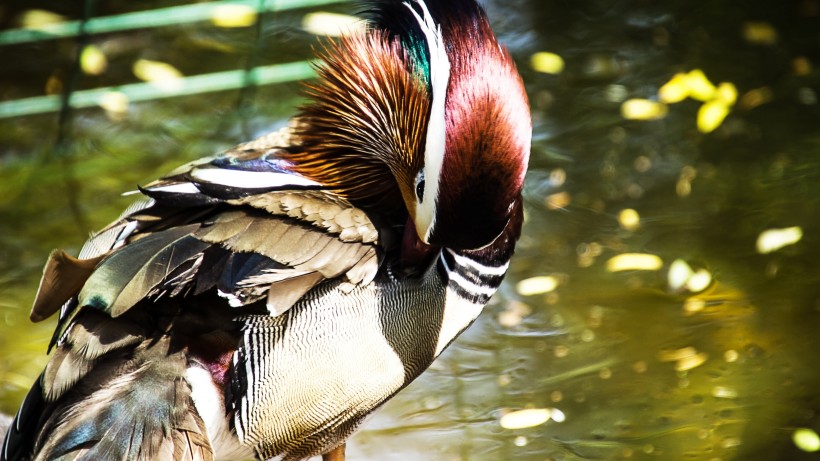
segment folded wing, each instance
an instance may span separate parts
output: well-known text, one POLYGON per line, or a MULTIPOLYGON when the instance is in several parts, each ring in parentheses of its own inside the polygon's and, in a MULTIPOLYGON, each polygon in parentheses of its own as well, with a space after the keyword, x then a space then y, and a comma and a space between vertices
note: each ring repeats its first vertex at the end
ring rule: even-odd
MULTIPOLYGON (((378 230, 364 212, 312 181, 290 171, 280 149, 269 144, 278 140, 270 136, 238 147, 221 156, 192 163, 141 189, 145 197, 86 243, 78 259, 56 250, 47 263, 31 316, 37 322, 61 310, 52 345, 57 347, 37 386, 33 388, 9 435, 11 452, 26 452, 25 445, 34 445, 41 456, 71 459, 100 455, 108 459, 152 459, 165 453, 186 452, 182 459, 209 459, 211 447, 191 398, 191 389, 184 379, 185 370, 198 350, 221 350, 229 355, 238 329, 232 319, 241 311, 281 316, 315 286, 329 279, 341 279, 345 288, 370 283, 378 271, 380 254, 378 230), (36 440, 26 433, 44 425, 46 429, 36 440), (130 418, 117 417, 125 411, 130 418)), ((226 360, 210 357, 218 365, 226 360)))

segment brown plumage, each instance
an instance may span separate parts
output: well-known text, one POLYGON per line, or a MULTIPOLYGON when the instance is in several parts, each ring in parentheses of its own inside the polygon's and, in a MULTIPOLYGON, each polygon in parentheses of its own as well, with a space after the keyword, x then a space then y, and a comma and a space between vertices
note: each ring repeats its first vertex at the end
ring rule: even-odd
POLYGON ((297 126, 296 132, 300 139, 302 148, 289 154, 298 172, 316 179, 352 202, 365 206, 400 206, 415 200, 410 186, 423 161, 423 148, 430 102, 428 91, 418 74, 408 71, 409 59, 399 41, 382 31, 375 30, 368 34, 346 37, 326 45, 320 54, 325 63, 319 70, 319 81, 307 85, 312 102, 302 109, 300 117, 305 122, 297 126))
POLYGON ((60 307, 80 290, 99 262, 102 258, 81 259, 75 258, 61 250, 54 250, 50 255, 47 263, 43 270, 43 274, 31 312, 30 319, 34 322, 42 321, 54 314, 60 307))
POLYGON ((165 336, 141 342, 129 356, 118 354, 121 361, 111 359, 96 366, 91 379, 78 384, 65 401, 47 421, 42 433, 50 433, 50 437, 43 441, 35 461, 48 461, 51 453, 62 453, 61 459, 118 459, 124 444, 126 459, 212 461, 213 453, 204 423, 195 410, 188 383, 183 378, 187 360, 183 350, 174 350, 170 337, 165 336), (96 419, 101 433, 96 444, 69 448, 60 445, 65 441, 64 435, 77 429, 76 423, 84 424, 90 414, 96 419), (118 407, 111 402, 118 402, 129 411, 142 411, 154 417, 144 418, 124 418, 116 412, 118 407))

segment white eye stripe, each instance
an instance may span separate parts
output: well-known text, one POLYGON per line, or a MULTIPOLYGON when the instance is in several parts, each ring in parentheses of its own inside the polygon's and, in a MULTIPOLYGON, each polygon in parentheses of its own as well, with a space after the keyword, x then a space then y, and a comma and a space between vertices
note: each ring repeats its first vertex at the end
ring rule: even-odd
POLYGON ((425 3, 419 0, 414 0, 422 9, 423 17, 413 8, 409 2, 404 3, 417 20, 426 40, 429 52, 429 61, 431 92, 431 107, 424 153, 424 164, 423 171, 426 178, 423 199, 419 201, 416 211, 416 226, 420 236, 425 242, 429 241, 435 223, 436 205, 437 201, 440 175, 444 158, 446 129, 445 108, 446 96, 450 74, 450 63, 443 40, 440 25, 435 23, 425 3))

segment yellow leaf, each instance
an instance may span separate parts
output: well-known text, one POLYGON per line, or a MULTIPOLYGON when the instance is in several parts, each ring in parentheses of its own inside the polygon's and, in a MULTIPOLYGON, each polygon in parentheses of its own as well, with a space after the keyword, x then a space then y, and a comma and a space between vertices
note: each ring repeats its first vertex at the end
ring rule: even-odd
POLYGON ((799 428, 793 433, 792 438, 795 445, 801 450, 805 452, 815 452, 820 451, 820 437, 814 430, 807 428, 799 428))
POLYGON ((537 426, 546 423, 551 418, 552 410, 548 408, 544 408, 542 409, 528 409, 510 412, 501 416, 499 423, 503 429, 519 429, 537 426))
POLYGON ((716 99, 720 100, 725 104, 730 107, 734 105, 737 100, 738 94, 737 90, 734 84, 727 82, 723 82, 716 88, 716 99))
POLYGON ((623 229, 631 231, 637 230, 640 226, 640 216, 636 210, 632 209, 624 209, 619 212, 618 218, 619 224, 623 229))
POLYGON ((765 45, 771 45, 777 42, 778 35, 776 29, 770 24, 766 22, 748 22, 744 24, 743 31, 743 36, 746 41, 751 43, 765 45))
POLYGON ((84 47, 80 57, 80 64, 83 72, 89 75, 100 75, 107 69, 107 59, 103 52, 95 45, 88 45, 84 47))
POLYGON ((704 133, 709 133, 718 128, 730 111, 726 103, 718 99, 704 103, 698 111, 697 122, 698 130, 704 133))
POLYGON ((724 386, 715 386, 712 391, 712 395, 717 398, 733 399, 738 397, 738 392, 736 389, 724 386))
POLYGON ((258 15, 256 9, 247 5, 234 4, 216 5, 211 14, 211 23, 218 27, 231 28, 247 27, 256 23, 258 15))
POLYGON ((518 293, 524 296, 528 296, 545 293, 553 291, 557 288, 559 283, 557 278, 553 276, 536 276, 519 281, 516 286, 518 293))
POLYGON ((669 104, 680 102, 689 96, 689 88, 687 80, 687 74, 679 73, 674 75, 670 81, 663 85, 659 90, 658 95, 661 102, 669 104))
POLYGON ((102 108, 109 112, 119 114, 125 113, 128 109, 129 99, 124 93, 116 91, 111 91, 104 94, 101 98, 99 104, 102 108))
POLYGON ((705 363, 708 359, 708 354, 701 352, 699 353, 679 359, 675 365, 675 371, 687 371, 695 368, 705 363))
POLYGON ((705 269, 699 269, 690 276, 686 283, 686 287, 689 291, 693 293, 697 293, 702 291, 709 287, 712 282, 712 276, 710 272, 705 269))
POLYGON ((771 229, 765 231, 760 234, 757 240, 756 245, 758 253, 764 254, 776 251, 786 246, 794 244, 798 242, 802 239, 803 233, 802 228, 797 226, 787 228, 771 229))
POLYGON ((19 21, 21 28, 34 29, 40 29, 53 24, 61 23, 66 21, 66 17, 50 11, 39 9, 26 10, 20 17, 19 21))
POLYGON ((563 70, 565 66, 563 58, 557 54, 549 52, 537 52, 532 55, 530 59, 531 68, 538 72, 550 74, 560 74, 563 70))
POLYGON ((695 69, 686 74, 686 80, 689 91, 689 96, 696 100, 707 101, 713 98, 715 94, 716 88, 708 79, 701 69, 695 69))
POLYGON ((313 12, 305 15, 302 21, 302 28, 313 35, 334 36, 339 36, 351 33, 364 28, 364 23, 358 18, 353 16, 342 14, 326 12, 313 12))
POLYGON ((690 346, 676 349, 664 349, 660 350, 657 354, 658 360, 663 362, 678 361, 692 356, 697 355, 698 352, 696 348, 690 346))
POLYGON ((182 84, 182 73, 171 65, 163 62, 142 59, 138 59, 133 66, 133 73, 139 78, 144 81, 150 82, 163 89, 170 90, 178 89, 182 84))
POLYGON ((769 102, 773 99, 773 93, 771 89, 767 87, 761 87, 749 91, 740 98, 739 104, 743 109, 750 110, 769 102))
POLYGON ((804 56, 800 56, 792 59, 792 67, 794 75, 802 76, 806 76, 811 74, 813 70, 812 64, 810 60, 804 56))
POLYGON ((623 117, 630 120, 653 120, 660 119, 666 116, 667 112, 667 107, 665 104, 645 99, 630 99, 621 104, 621 112, 623 117))
POLYGON ((45 89, 45 93, 49 95, 59 94, 63 92, 63 88, 64 88, 62 80, 56 75, 51 75, 46 82, 45 89))
POLYGON ((572 198, 570 194, 565 191, 554 193, 545 198, 545 204, 548 209, 552 210, 561 209, 567 207, 571 202, 572 198))
POLYGON ((663 265, 661 258, 653 254, 637 253, 624 253, 610 258, 607 262, 607 270, 610 272, 615 272, 633 270, 659 270, 663 265))
POLYGON ((681 259, 677 259, 670 265, 667 277, 668 284, 671 289, 676 290, 683 288, 692 276, 694 272, 690 265, 685 261, 681 259))

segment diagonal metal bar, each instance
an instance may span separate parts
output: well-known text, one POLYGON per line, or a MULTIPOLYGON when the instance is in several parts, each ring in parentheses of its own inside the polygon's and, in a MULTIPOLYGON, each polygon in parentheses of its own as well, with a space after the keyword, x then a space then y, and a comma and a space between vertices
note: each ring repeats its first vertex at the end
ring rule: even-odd
MULTIPOLYGON (((136 29, 142 29, 192 23, 211 19, 218 8, 228 5, 240 5, 258 9, 259 0, 222 0, 216 1, 156 9, 90 19, 86 22, 84 33, 91 35, 136 29)), ((81 28, 81 21, 66 21, 66 22, 44 25, 37 28, 20 28, 0 32, 0 46, 78 36, 81 28)), ((265 2, 264 11, 273 12, 341 3, 347 0, 278 0, 274 2, 265 2)))
MULTIPOLYGON (((72 92, 69 105, 73 108, 91 107, 100 105, 108 94, 115 92, 124 94, 130 102, 135 102, 235 89, 241 88, 246 82, 245 70, 233 70, 186 77, 159 84, 149 83, 138 83, 72 92)), ((263 85, 303 80, 316 76, 310 60, 296 62, 257 67, 250 70, 257 85, 263 85)), ((28 115, 59 111, 61 103, 61 95, 52 95, 26 98, 10 101, 0 102, 0 119, 28 115)))

